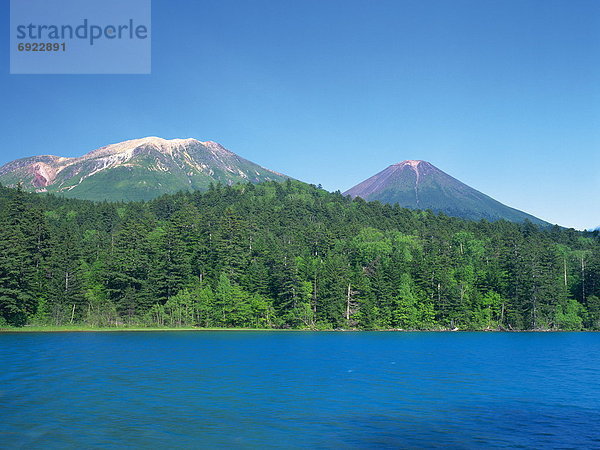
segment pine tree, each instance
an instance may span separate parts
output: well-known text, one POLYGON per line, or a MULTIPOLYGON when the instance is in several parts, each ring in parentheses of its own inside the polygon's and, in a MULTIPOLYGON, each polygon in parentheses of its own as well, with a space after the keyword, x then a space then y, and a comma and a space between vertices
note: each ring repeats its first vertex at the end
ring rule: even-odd
POLYGON ((12 197, 7 203, 7 207, 0 219, 0 313, 6 322, 13 325, 24 325, 27 321, 28 317, 35 313, 42 290, 42 272, 46 248, 46 239, 47 233, 44 219, 40 211, 26 204, 25 194, 20 190, 12 192, 12 197))

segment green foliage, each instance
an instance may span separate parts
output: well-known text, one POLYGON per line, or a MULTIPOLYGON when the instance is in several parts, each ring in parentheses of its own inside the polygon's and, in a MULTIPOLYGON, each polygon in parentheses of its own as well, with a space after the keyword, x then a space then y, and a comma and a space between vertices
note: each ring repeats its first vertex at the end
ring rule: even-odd
POLYGON ((587 315, 586 326, 591 329, 596 330, 600 330, 600 297, 593 295, 587 298, 587 315))
POLYGON ((123 326, 335 329, 569 329, 600 329, 600 245, 598 234, 504 222, 473 222, 347 197, 293 181, 230 186, 212 185, 206 193, 180 193, 144 203, 100 203, 29 194, 0 187, 0 321, 9 325, 86 325, 97 327, 123 326))
POLYGON ((584 308, 580 303, 573 299, 568 299, 562 304, 557 305, 556 312, 556 325, 558 329, 565 330, 582 330, 583 322, 582 316, 584 312, 584 308))

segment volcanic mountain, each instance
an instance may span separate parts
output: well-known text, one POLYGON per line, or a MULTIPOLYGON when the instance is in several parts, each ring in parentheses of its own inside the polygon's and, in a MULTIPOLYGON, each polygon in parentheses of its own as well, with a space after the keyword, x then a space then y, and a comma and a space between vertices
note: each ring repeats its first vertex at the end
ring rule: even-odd
POLYGON ((505 205, 457 180, 426 161, 412 160, 407 160, 389 167, 355 186, 344 193, 353 197, 360 197, 368 201, 377 200, 383 203, 396 203, 403 207, 414 209, 429 209, 435 212, 442 212, 448 215, 471 220, 485 219, 491 221, 503 219, 514 222, 522 222, 527 219, 536 224, 547 225, 549 224, 533 216, 505 205))
POLYGON ((248 182, 257 183, 270 180, 281 181, 289 177, 262 167, 237 155, 215 142, 210 141, 202 142, 195 139, 176 139, 168 140, 157 137, 147 137, 109 145, 92 151, 80 157, 70 158, 48 155, 36 156, 15 160, 0 167, 0 183, 7 186, 21 185, 24 190, 59 193, 67 197, 95 200, 148 200, 166 193, 172 193, 183 190, 206 190, 211 183, 232 184, 238 182, 248 182))

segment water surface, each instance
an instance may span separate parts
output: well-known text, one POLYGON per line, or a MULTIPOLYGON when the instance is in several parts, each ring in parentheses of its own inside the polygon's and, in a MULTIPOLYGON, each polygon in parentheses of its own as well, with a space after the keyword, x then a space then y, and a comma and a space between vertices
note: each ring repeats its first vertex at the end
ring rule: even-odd
POLYGON ((129 332, 0 334, 0 447, 9 447, 216 447, 427 447, 438 446, 458 448, 505 447, 600 447, 600 333, 545 333, 241 332, 214 332, 129 332))

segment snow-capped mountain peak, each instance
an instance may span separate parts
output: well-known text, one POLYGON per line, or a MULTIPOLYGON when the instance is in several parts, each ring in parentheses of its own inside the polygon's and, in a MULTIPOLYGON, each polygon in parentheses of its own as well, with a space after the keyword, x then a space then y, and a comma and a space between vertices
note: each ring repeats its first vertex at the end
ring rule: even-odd
POLYGON ((107 145, 76 158, 64 158, 53 156, 35 156, 14 161, 0 167, 0 182, 11 187, 19 183, 28 190, 67 193, 73 197, 96 199, 149 199, 168 192, 195 189, 204 190, 212 183, 232 184, 236 182, 258 182, 272 180, 282 181, 286 176, 262 167, 235 154, 214 141, 201 141, 193 138, 177 139, 166 139, 151 136, 107 145))

